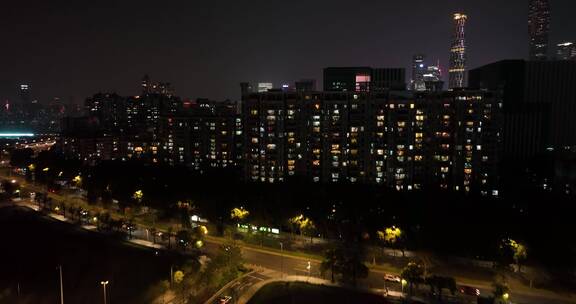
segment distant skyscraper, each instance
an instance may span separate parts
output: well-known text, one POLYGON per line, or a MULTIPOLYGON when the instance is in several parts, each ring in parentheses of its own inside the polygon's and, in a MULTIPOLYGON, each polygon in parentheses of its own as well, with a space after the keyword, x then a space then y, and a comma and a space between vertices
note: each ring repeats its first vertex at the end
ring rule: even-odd
POLYGON ((405 68, 382 68, 360 67, 329 67, 324 69, 324 91, 356 92, 381 91, 392 90, 406 90, 405 68))
POLYGON ((253 90, 252 85, 248 82, 242 82, 240 83, 241 91, 241 95, 247 94, 252 92, 253 90))
POLYGON ((529 60, 546 60, 548 55, 548 47, 549 39, 548 37, 550 25, 550 8, 548 0, 531 0, 529 7, 529 17, 528 21, 529 31, 529 60))
POLYGON ((22 104, 28 104, 31 102, 30 93, 30 85, 26 84, 21 84, 20 87, 20 100, 22 104))
POLYGON ((296 91, 299 92, 309 92, 316 91, 316 80, 312 79, 301 79, 303 80, 296 81, 294 86, 296 91))
POLYGON ((413 56, 412 78, 411 85, 411 89, 415 91, 423 91, 426 89, 424 81, 424 75, 426 70, 426 66, 424 61, 426 56, 422 54, 418 54, 413 56))
POLYGON ((146 94, 150 93, 152 85, 150 79, 151 78, 147 75, 145 75, 142 80, 142 84, 141 82, 142 87, 142 91, 145 95, 146 94))
POLYGON ((449 89, 460 88, 465 87, 466 58, 465 28, 467 19, 467 15, 459 13, 453 15, 454 23, 454 30, 452 42, 450 58, 449 81, 449 89))
POLYGON ((423 74, 423 79, 425 86, 425 90, 428 91, 441 91, 443 88, 444 83, 442 80, 442 72, 439 63, 436 65, 430 65, 426 67, 426 71, 424 75, 423 74))
POLYGON ((264 83, 258 83, 258 87, 257 88, 258 92, 266 92, 273 89, 273 83, 266 82, 264 83))
POLYGON ((565 42, 557 45, 557 59, 562 60, 576 60, 576 45, 572 42, 565 42))

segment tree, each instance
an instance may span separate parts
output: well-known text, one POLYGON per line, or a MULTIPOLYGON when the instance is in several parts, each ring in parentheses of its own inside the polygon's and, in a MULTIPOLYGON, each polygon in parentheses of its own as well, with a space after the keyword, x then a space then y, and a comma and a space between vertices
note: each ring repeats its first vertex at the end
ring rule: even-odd
POLYGON ((238 223, 242 222, 243 221, 248 217, 250 213, 249 211, 244 209, 244 207, 239 207, 241 208, 233 208, 230 213, 230 218, 234 221, 238 223))
POLYGON ((80 188, 81 188, 83 184, 83 180, 80 174, 78 175, 77 175, 72 179, 72 183, 75 187, 80 188))
POLYGON ((503 277, 499 279, 498 279, 492 284, 493 288, 493 294, 495 302, 496 303, 507 303, 509 298, 509 294, 510 290, 507 283, 503 277))
POLYGON ((207 265, 204 271, 200 274, 199 283, 200 283, 209 288, 217 288, 238 277, 244 269, 243 265, 244 261, 241 253, 241 249, 234 242, 229 242, 220 246, 217 254, 207 265))
POLYGON ((316 229, 316 227, 313 221, 309 218, 304 216, 305 215, 300 214, 300 215, 290 218, 289 221, 292 227, 292 228, 297 227, 301 235, 308 234, 310 237, 311 244, 313 240, 313 236, 316 229))
POLYGON ((364 262, 363 248, 359 242, 349 242, 345 244, 343 242, 338 244, 335 248, 327 250, 325 254, 324 259, 320 266, 320 270, 323 275, 329 269, 331 273, 331 277, 333 281, 337 278, 340 282, 349 283, 355 286, 358 278, 363 278, 367 277, 369 271, 364 262))
MULTIPOLYGON (((403 234, 402 230, 396 226, 392 226, 392 227, 385 228, 384 230, 378 231, 377 232, 378 239, 385 244, 392 246, 394 248, 400 247, 400 241, 402 240, 403 234)), ((404 255, 404 250, 402 249, 401 249, 403 257, 404 255)))
POLYGON ((409 286, 409 293, 412 294, 414 285, 418 286, 423 280, 423 275, 424 273, 422 267, 418 264, 414 262, 409 262, 402 271, 401 274, 401 278, 405 279, 408 282, 409 286))
POLYGON ((141 190, 137 190, 133 193, 132 197, 138 204, 142 203, 144 195, 143 191, 141 190))
POLYGON ((527 249, 523 244, 516 241, 512 239, 505 239, 500 246, 501 252, 506 262, 510 259, 517 265, 517 271, 520 272, 521 270, 521 262, 527 259, 527 249))
POLYGON ((166 233, 168 241, 168 248, 171 249, 171 239, 173 235, 173 227, 171 226, 169 226, 167 230, 167 233, 166 233))
POLYGON ((338 253, 336 249, 328 249, 325 254, 324 256, 324 260, 321 262, 320 267, 320 271, 323 277, 327 271, 330 271, 331 275, 331 282, 335 283, 335 273, 337 265, 338 265, 339 259, 337 255, 338 253))
POLYGON ((186 250, 191 243, 192 241, 192 233, 188 230, 181 230, 177 232, 176 237, 177 241, 177 245, 184 250, 186 250))
POLYGON ((191 200, 187 200, 183 201, 179 201, 177 202, 177 206, 179 211, 181 224, 183 228, 191 228, 192 226, 191 220, 190 217, 190 212, 197 209, 196 208, 196 207, 191 200))

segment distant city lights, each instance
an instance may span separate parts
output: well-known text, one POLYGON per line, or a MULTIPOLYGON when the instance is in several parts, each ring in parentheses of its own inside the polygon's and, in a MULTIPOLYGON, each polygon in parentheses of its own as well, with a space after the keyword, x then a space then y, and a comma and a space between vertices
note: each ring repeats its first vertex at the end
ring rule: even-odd
POLYGON ((0 133, 0 138, 15 137, 32 137, 36 135, 32 133, 31 133, 0 133))

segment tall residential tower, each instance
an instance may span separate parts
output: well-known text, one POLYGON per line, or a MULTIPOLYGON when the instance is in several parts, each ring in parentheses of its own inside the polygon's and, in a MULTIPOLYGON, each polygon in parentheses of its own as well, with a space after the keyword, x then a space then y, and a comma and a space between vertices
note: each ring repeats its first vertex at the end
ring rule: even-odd
POLYGON ((461 13, 457 13, 453 15, 454 23, 454 29, 450 57, 449 80, 449 89, 460 88, 465 87, 466 58, 465 28, 467 19, 467 15, 461 13))
POLYGON ((550 8, 548 0, 530 0, 528 24, 529 30, 529 60, 546 60, 548 56, 548 47, 549 39, 548 37, 550 25, 550 8))

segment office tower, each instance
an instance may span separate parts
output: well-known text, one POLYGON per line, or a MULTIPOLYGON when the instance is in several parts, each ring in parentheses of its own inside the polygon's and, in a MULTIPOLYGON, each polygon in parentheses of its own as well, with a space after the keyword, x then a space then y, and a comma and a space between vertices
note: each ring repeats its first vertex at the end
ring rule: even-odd
POLYGON ((465 31, 465 27, 467 20, 467 15, 459 13, 453 15, 454 25, 454 30, 452 39, 452 43, 450 55, 449 84, 449 89, 452 89, 465 87, 466 83, 465 79, 466 67, 466 52, 465 31))
POLYGON ((31 87, 27 84, 21 84, 20 87, 19 93, 20 97, 20 101, 22 105, 29 105, 31 101, 30 92, 31 87))
POLYGON ((329 67, 324 69, 323 73, 324 91, 336 91, 345 92, 368 91, 370 86, 372 70, 370 67, 329 67))
POLYGON ((549 150, 559 150, 576 146, 576 109, 575 105, 576 97, 576 61, 540 61, 504 60, 474 69, 470 73, 470 87, 498 91, 502 95, 504 106, 503 151, 507 161, 524 163, 532 160, 538 155, 549 150))
POLYGON ((251 83, 247 82, 241 82, 240 85, 241 91, 241 95, 247 94, 252 92, 253 91, 253 87, 252 87, 251 83))
POLYGON ((294 86, 296 91, 299 92, 311 92, 316 91, 316 80, 312 79, 302 79, 298 81, 296 81, 294 86))
POLYGON ((565 42, 557 45, 557 59, 560 60, 576 60, 576 45, 572 42, 565 42))
POLYGON ((424 75, 426 70, 426 66, 424 61, 426 56, 422 54, 418 54, 413 56, 412 75, 411 85, 411 89, 415 91, 423 91, 426 89, 424 81, 424 75))
POLYGON ((529 31, 529 60, 546 60, 548 56, 549 31, 550 27, 550 8, 548 0, 530 0, 529 7, 528 25, 529 31))
POLYGON ((150 77, 146 74, 143 78, 141 84, 142 88, 142 92, 143 94, 147 94, 151 93, 151 90, 152 84, 150 80, 150 77))
POLYGON ((324 91, 345 92, 364 92, 373 91, 396 90, 406 90, 405 69, 401 68, 382 68, 360 67, 330 67, 324 69, 324 91))
POLYGON ((404 68, 373 68, 372 71, 371 83, 370 87, 373 92, 379 91, 396 90, 403 91, 401 90, 406 90, 406 74, 404 68))
POLYGON ((430 65, 426 67, 426 71, 423 77, 424 82, 426 91, 442 91, 444 83, 442 80, 442 72, 439 63, 436 65, 430 65))
POLYGON ((273 83, 267 82, 260 82, 259 84, 258 82, 257 91, 260 92, 266 92, 273 89, 273 83))

